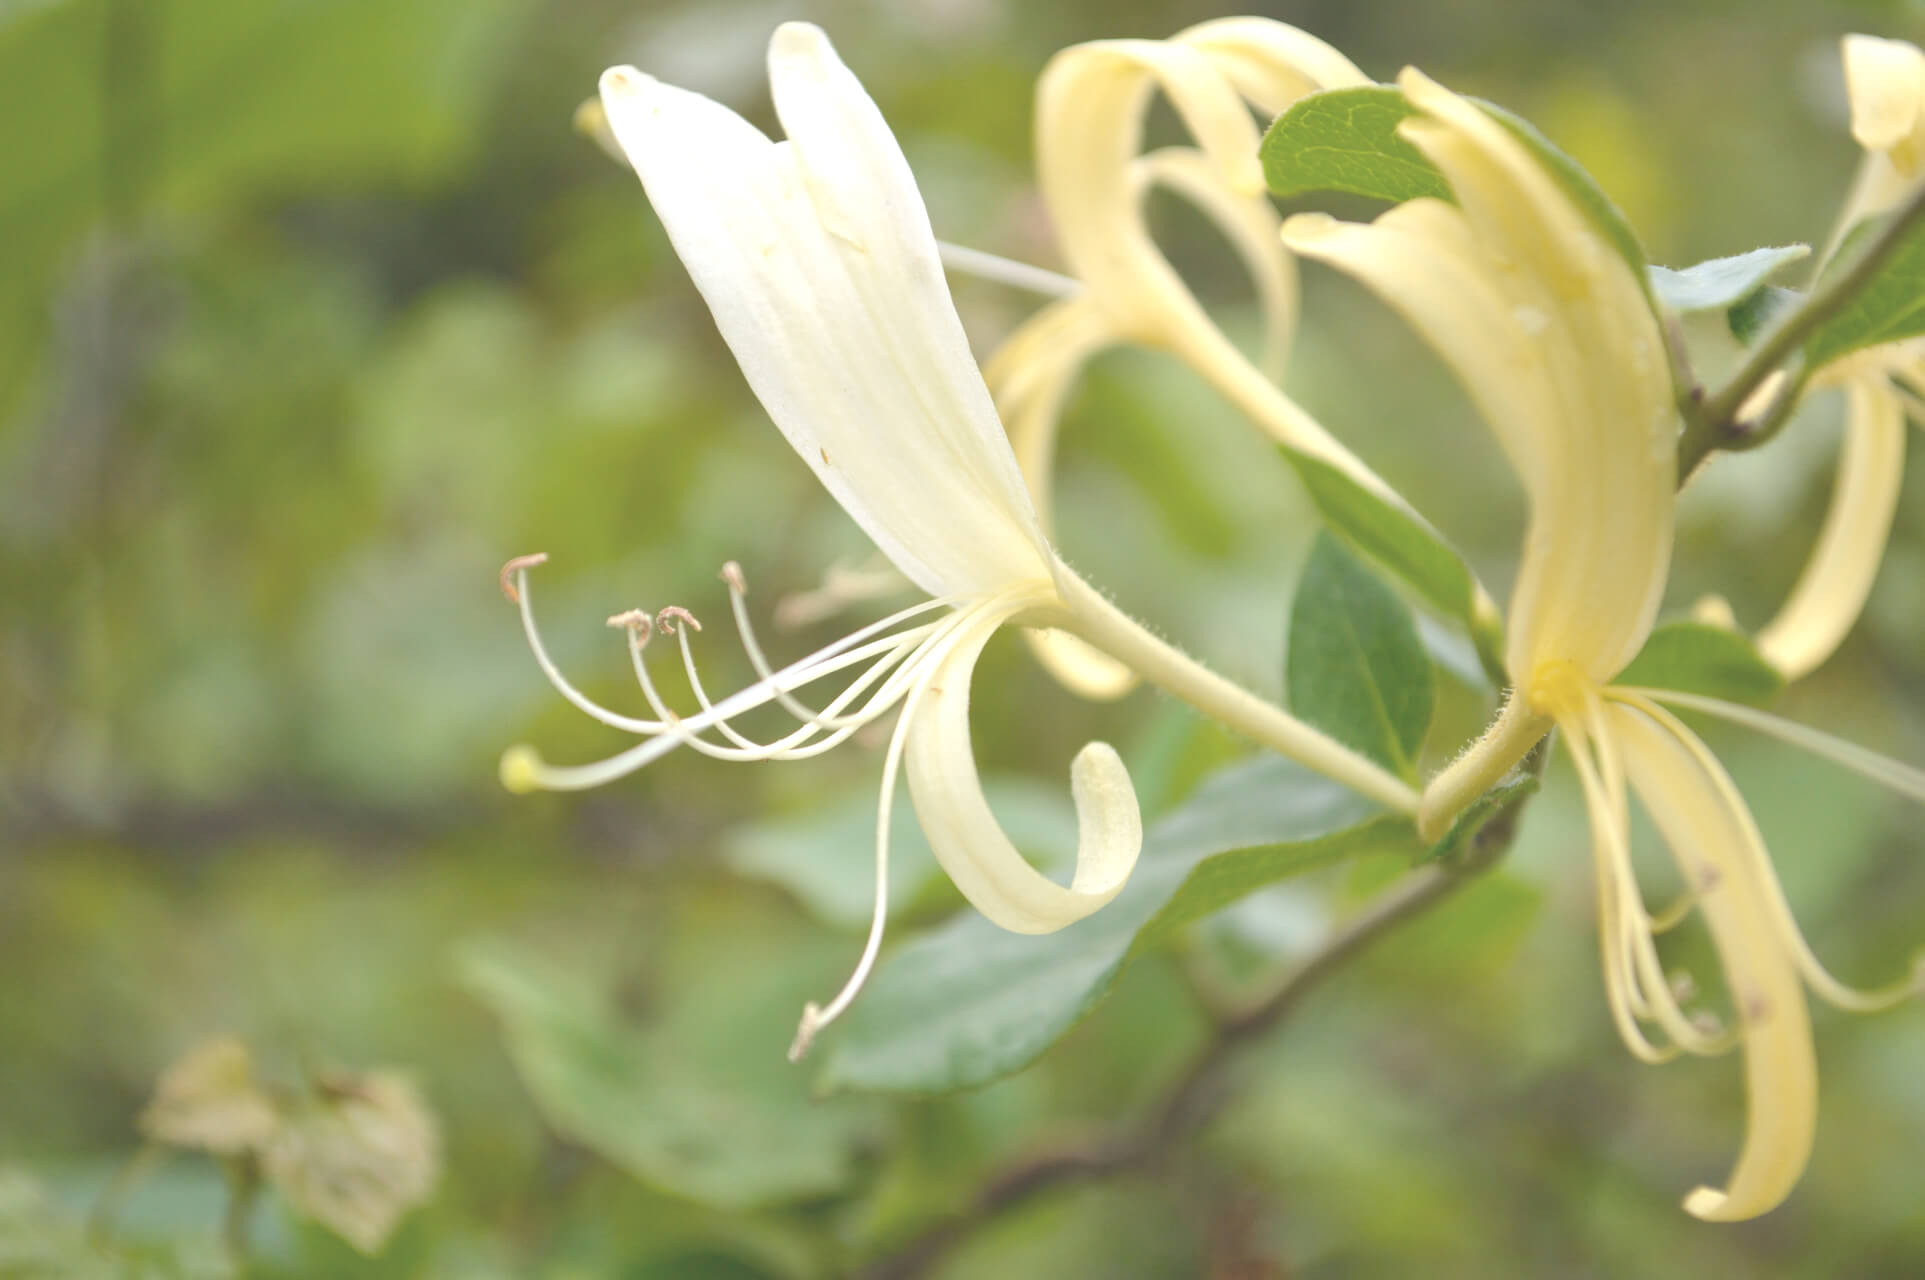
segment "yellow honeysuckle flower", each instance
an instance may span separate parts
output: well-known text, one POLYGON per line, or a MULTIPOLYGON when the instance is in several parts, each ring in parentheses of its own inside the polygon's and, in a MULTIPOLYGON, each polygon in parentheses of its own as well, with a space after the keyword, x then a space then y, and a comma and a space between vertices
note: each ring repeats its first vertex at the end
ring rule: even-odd
MULTIPOLYGON (((1830 505, 1813 552, 1785 604, 1755 638, 1760 651, 1788 679, 1798 679, 1828 660, 1861 616, 1884 555, 1897 506, 1905 459, 1905 418, 1925 424, 1925 341, 1913 339, 1855 352, 1816 372, 1811 386, 1843 390, 1846 400, 1844 433, 1830 505)), ((1925 52, 1908 43, 1853 34, 1842 41, 1853 136, 1865 150, 1858 178, 1834 229, 1828 258, 1854 225, 1891 211, 1925 180, 1925 52)))
MULTIPOLYGON (((1046 529, 1050 528, 1053 461, 1058 423, 1071 387, 1087 362, 1106 347, 1131 342, 1170 351, 1190 365, 1276 438, 1341 467, 1382 495, 1395 498, 1381 481, 1277 388, 1297 315, 1297 273, 1277 234, 1279 219, 1267 196, 1257 154, 1260 136, 1250 108, 1275 116, 1308 92, 1369 83, 1361 71, 1330 45, 1291 26, 1265 18, 1241 17, 1205 22, 1166 40, 1105 40, 1073 46, 1054 56, 1038 82, 1035 131, 1041 191, 1078 289, 1038 312, 1006 340, 983 368, 1046 529), (1239 254, 1256 286, 1265 329, 1260 363, 1251 363, 1218 329, 1157 246, 1144 219, 1144 197, 1159 185, 1184 196, 1213 220, 1239 254), (1160 88, 1200 145, 1142 152, 1144 116, 1160 88)), ((1133 687, 1136 673, 1067 635, 1035 630, 1029 637, 1038 657, 1066 686, 1088 697, 1119 697, 1133 687)))
POLYGON ((1877 993, 1849 989, 1823 970, 1797 929, 1747 805, 1717 759, 1663 703, 1735 719, 1814 749, 1915 797, 1925 798, 1925 775, 1756 711, 1686 694, 1611 683, 1648 637, 1666 581, 1672 541, 1678 422, 1659 326, 1630 267, 1514 133, 1485 111, 1409 69, 1398 82, 1417 113, 1401 132, 1447 176, 1459 203, 1413 200, 1364 227, 1306 214, 1285 224, 1291 247, 1356 276, 1399 310, 1453 367, 1519 472, 1530 502, 1529 524, 1510 611, 1506 661, 1515 687, 1489 732, 1426 788, 1420 824, 1434 834, 1554 727, 1562 730, 1587 799, 1597 877, 1605 991, 1625 1044, 1643 1061, 1744 1049, 1749 1117, 1745 1141, 1725 1187, 1694 1190, 1684 1206, 1702 1219, 1736 1220, 1767 1212, 1787 1195, 1807 1162, 1816 1116, 1816 1071, 1803 988, 1851 1009, 1879 1008, 1913 993, 1912 978, 1877 993), (1666 971, 1655 938, 1698 909, 1719 954, 1735 1026, 1692 1004, 1691 987, 1666 971), (1640 895, 1630 854, 1629 799, 1634 793, 1651 815, 1688 888, 1679 905, 1653 913, 1640 895))
POLYGON ((1016 932, 1051 932, 1098 909, 1121 889, 1141 849, 1140 817, 1131 781, 1117 753, 1101 742, 1085 746, 1071 767, 1080 831, 1075 877, 1064 887, 1034 870, 1006 837, 986 802, 974 763, 967 712, 974 665, 990 637, 1005 624, 1065 629, 1228 725, 1402 812, 1415 812, 1416 793, 1377 765, 1176 652, 1116 609, 1064 564, 1046 539, 943 279, 936 241, 909 168, 881 113, 817 27, 792 22, 777 28, 769 48, 770 91, 787 140, 775 143, 726 107, 623 66, 606 71, 600 84, 605 117, 757 397, 803 461, 902 574, 932 596, 778 671, 770 668, 749 622, 743 573, 732 563, 722 571, 756 684, 712 702, 698 675, 689 634, 700 626, 683 608, 616 614, 651 716, 627 716, 590 701, 555 668, 536 630, 526 571, 542 557, 512 560, 502 574, 543 672, 571 703, 642 742, 598 764, 553 768, 522 747, 505 754, 501 774, 510 789, 585 789, 627 774, 682 746, 728 760, 801 759, 827 750, 900 707, 884 759, 877 826, 875 917, 855 975, 826 1007, 807 1007, 792 1054, 849 1005, 875 962, 885 923, 889 817, 899 770, 938 860, 968 900, 994 922, 1016 932), (698 713, 676 716, 653 684, 643 650, 655 632, 674 635, 698 713), (772 702, 796 717, 800 727, 773 741, 750 740, 732 721, 772 702), (856 674, 820 710, 800 702, 798 691, 849 671, 856 674))

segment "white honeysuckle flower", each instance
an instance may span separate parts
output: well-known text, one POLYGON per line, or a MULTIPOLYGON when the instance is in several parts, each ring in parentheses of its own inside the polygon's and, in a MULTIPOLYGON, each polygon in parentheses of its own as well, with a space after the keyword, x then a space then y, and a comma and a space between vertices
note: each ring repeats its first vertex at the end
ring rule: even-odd
MULTIPOLYGON (((1841 390, 1847 400, 1843 436, 1829 509, 1809 561, 1779 612, 1756 635, 1757 648, 1788 679, 1798 679, 1825 663, 1860 618, 1883 559, 1897 507, 1905 460, 1905 419, 1925 425, 1925 340, 1909 339, 1852 353, 1815 372, 1811 386, 1841 390)), ((1857 180, 1836 225, 1828 258, 1854 225, 1891 212, 1925 181, 1925 52, 1907 43, 1853 34, 1842 41, 1853 136, 1866 151, 1857 180)))
POLYGON ((1713 754, 1664 704, 1725 717, 1807 747, 1913 797, 1925 799, 1925 775, 1767 714, 1701 697, 1611 683, 1648 638, 1669 569, 1675 500, 1678 421, 1658 323, 1631 268, 1520 139, 1486 111, 1409 69, 1398 82, 1417 113, 1400 131, 1446 175, 1459 203, 1413 200, 1362 226, 1304 214, 1285 225, 1293 249, 1353 274, 1401 312, 1453 368, 1517 469, 1530 502, 1529 524, 1508 620, 1507 664, 1515 687, 1489 732, 1426 788, 1421 826, 1436 832, 1555 727, 1561 729, 1587 798, 1598 888, 1603 973, 1610 1011, 1626 1045, 1645 1062, 1744 1049, 1748 1100, 1747 1135, 1725 1187, 1693 1190, 1684 1206, 1702 1219, 1737 1220, 1767 1212, 1788 1194, 1807 1162, 1815 1125, 1817 1080, 1804 988, 1848 1009, 1877 1009, 1916 993, 1915 976, 1873 993, 1851 989, 1827 974, 1801 936, 1744 799, 1713 754), (1726 983, 1729 1017, 1694 1007, 1694 986, 1666 968, 1656 938, 1697 910, 1709 930, 1726 983), (1644 804, 1688 887, 1680 903, 1655 913, 1644 903, 1631 856, 1630 796, 1644 804))
POLYGON ((884 760, 877 827, 875 917, 855 975, 827 1006, 807 1008, 792 1054, 848 1006, 875 963, 885 923, 889 818, 898 771, 906 773, 915 809, 937 857, 971 903, 997 924, 1020 933, 1055 930, 1098 909, 1120 890, 1141 849, 1140 815, 1125 766, 1106 744, 1086 745, 1071 768, 1081 833, 1075 873, 1067 887, 1036 872, 1010 844, 984 800, 971 749, 967 712, 972 669, 992 633, 1009 624, 1067 630, 1231 727, 1404 813, 1415 813, 1415 791, 1372 762, 1200 666, 1147 632, 1066 568, 1045 537, 944 281, 936 242, 909 167, 878 109, 817 27, 792 22, 777 28, 768 50, 772 98, 787 139, 776 143, 724 106, 624 66, 603 74, 605 117, 756 395, 798 455, 901 573, 932 596, 778 671, 767 662, 749 622, 743 573, 732 564, 722 571, 756 685, 711 701, 696 669, 690 633, 700 627, 683 608, 617 614, 650 716, 628 716, 590 701, 555 668, 536 629, 526 571, 543 557, 512 560, 502 574, 543 672, 567 699, 595 718, 644 740, 599 764, 553 768, 521 746, 503 756, 502 777, 511 790, 588 788, 624 775, 683 745, 726 760, 798 759, 822 753, 899 708, 884 760), (656 632, 673 635, 698 712, 676 716, 651 679, 644 648, 656 632), (795 716, 800 726, 772 742, 749 739, 732 722, 771 703, 795 716), (818 709, 800 702, 797 693, 839 674, 848 682, 818 709))

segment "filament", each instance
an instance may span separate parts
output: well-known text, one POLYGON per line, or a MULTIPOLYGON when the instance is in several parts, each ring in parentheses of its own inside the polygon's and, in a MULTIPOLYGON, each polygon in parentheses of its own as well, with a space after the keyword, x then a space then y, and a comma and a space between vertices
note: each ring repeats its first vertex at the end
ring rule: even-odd
POLYGON ((950 270, 1048 297, 1065 298, 1081 292, 1082 285, 1071 277, 976 249, 939 240, 937 246, 942 264, 950 270))
POLYGON ((864 947, 852 975, 826 1006, 806 1003, 788 1054, 790 1062, 799 1061, 808 1051, 816 1035, 844 1012, 862 989, 878 957, 885 930, 888 901, 888 850, 897 780, 908 729, 929 686, 949 656, 967 634, 959 626, 931 645, 913 686, 904 699, 903 710, 893 730, 882 768, 876 829, 875 897, 870 928, 864 947))

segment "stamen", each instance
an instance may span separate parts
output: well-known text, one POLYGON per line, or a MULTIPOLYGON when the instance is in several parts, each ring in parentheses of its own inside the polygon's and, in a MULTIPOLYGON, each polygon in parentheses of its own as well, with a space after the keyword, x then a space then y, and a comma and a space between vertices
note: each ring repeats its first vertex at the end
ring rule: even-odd
POLYGON ((1613 690, 1614 695, 1624 695, 1708 714, 1750 728, 1811 752, 1915 801, 1925 804, 1925 773, 1855 744, 1792 721, 1753 708, 1695 694, 1655 688, 1625 688, 1613 690))
POLYGON ((659 611, 656 616, 656 625, 666 634, 676 634, 678 630, 677 623, 682 623, 699 633, 703 627, 690 611, 678 606, 668 606, 659 611))
MULTIPOLYGON (((649 735, 663 732, 667 726, 658 721, 641 720, 609 710, 582 693, 565 678, 546 650, 535 622, 526 568, 546 562, 545 555, 518 557, 503 568, 504 580, 511 569, 514 574, 513 588, 505 587, 508 595, 519 607, 525 635, 539 667, 552 686, 571 704, 598 721, 626 732, 649 735)), ((616 615, 627 625, 628 614, 616 615)), ((616 619, 609 619, 610 625, 616 625, 616 619)))
POLYGON ((941 262, 949 270, 1050 297, 1065 298, 1081 292, 1083 286, 1073 278, 983 251, 939 240, 937 245, 941 262))
MULTIPOLYGON (((901 639, 893 637, 818 661, 820 653, 776 673, 775 680, 754 685, 726 698, 701 715, 684 718, 677 724, 652 728, 648 740, 604 760, 583 766, 548 766, 528 747, 512 748, 504 758, 504 768, 510 755, 516 758, 516 773, 530 789, 579 790, 592 788, 634 772, 687 742, 690 735, 704 731, 717 721, 732 718, 774 700, 776 686, 786 689, 806 684, 864 662, 873 662, 879 653, 902 645, 901 639)), ((880 690, 872 702, 894 694, 880 690)), ((791 751, 786 758, 796 758, 801 752, 791 751)), ((933 624, 930 633, 947 624, 933 624)))
MULTIPOLYGON (((1873 753, 1793 723, 1756 712, 1757 720, 1732 714, 1751 710, 1694 695, 1671 695, 1669 690, 1615 690, 1613 696, 1651 718, 1685 748, 1712 782, 1742 835, 1740 844, 1749 874, 1755 879, 1772 920, 1808 986, 1833 1005, 1853 1012, 1875 1012, 1890 1008, 1920 993, 1925 956, 1917 956, 1905 977, 1869 990, 1851 986, 1836 979, 1817 957, 1796 921, 1754 817, 1731 779, 1708 748, 1678 718, 1656 702, 1658 696, 1782 736, 1777 730, 1799 730, 1838 748, 1869 756, 1873 753)), ((1907 767, 1875 756, 1871 757, 1896 770, 1907 767)))
MULTIPOLYGON (((758 678, 765 681, 771 679, 770 668, 754 630, 746 605, 746 578, 738 563, 731 560, 725 564, 720 575, 730 590, 732 611, 745 652, 758 678)), ((778 693, 777 698, 781 705, 798 719, 808 723, 824 723, 823 714, 785 693, 778 693)), ((927 601, 898 612, 877 626, 892 624, 955 603, 949 597, 927 601)))
POLYGON ((943 662, 969 632, 959 626, 932 647, 913 687, 904 699, 903 710, 892 733, 882 771, 877 817, 875 895, 871 926, 859 961, 850 978, 825 1007, 812 1002, 806 1003, 787 1057, 797 1063, 807 1053, 816 1035, 844 1012, 863 988, 878 956, 886 925, 888 852, 895 791, 908 728, 943 662))
POLYGON ((499 577, 500 587, 505 597, 512 603, 520 603, 521 595, 517 588, 517 579, 525 579, 525 569, 546 563, 548 558, 546 553, 535 553, 512 558, 503 565, 499 577))

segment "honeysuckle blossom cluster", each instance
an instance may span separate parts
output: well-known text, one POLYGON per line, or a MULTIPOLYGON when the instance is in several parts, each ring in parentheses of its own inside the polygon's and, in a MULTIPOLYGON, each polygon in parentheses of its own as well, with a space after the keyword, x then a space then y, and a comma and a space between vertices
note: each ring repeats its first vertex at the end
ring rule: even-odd
MULTIPOLYGON (((1745 1140, 1725 1184, 1692 1191, 1685 1208, 1708 1220, 1752 1218, 1782 1202, 1804 1169, 1814 1136, 1818 1081, 1806 990, 1847 1009, 1877 1009, 1914 993, 1913 976, 1864 992, 1833 979, 1799 932, 1745 798, 1678 709, 1724 717, 1785 738, 1923 800, 1925 774, 1749 708, 1619 680, 1653 633, 1672 565, 1682 401, 1662 319, 1640 274, 1537 150, 1506 121, 1410 69, 1396 83, 1412 114, 1397 130, 1447 181, 1453 199, 1410 199, 1364 225, 1303 213, 1282 224, 1264 192, 1254 108, 1272 117, 1306 94, 1369 83, 1351 62, 1313 36, 1265 19, 1197 25, 1167 41, 1099 41, 1052 60, 1037 90, 1039 180, 1070 277, 979 371, 946 287, 940 247, 908 166, 877 108, 816 27, 785 23, 769 45, 770 92, 786 138, 774 142, 726 107, 623 66, 604 73, 597 127, 627 157, 752 389, 788 442, 899 573, 929 597, 778 669, 755 634, 743 569, 721 571, 754 685, 712 699, 695 660, 696 618, 684 608, 616 613, 648 715, 628 715, 590 700, 552 662, 535 622, 526 556, 503 570, 540 667, 566 699, 639 743, 598 763, 560 768, 519 747, 503 757, 503 780, 514 790, 596 787, 683 747, 726 760, 798 760, 822 753, 894 714, 880 773, 872 928, 852 978, 828 1003, 806 1009, 793 1054, 850 1005, 877 961, 884 933, 890 815, 901 776, 939 862, 972 905, 1005 929, 1046 933, 1100 910, 1126 883, 1143 841, 1128 769, 1113 748, 1091 742, 1071 765, 1080 846, 1067 886, 1038 873, 1013 846, 983 798, 967 720, 971 682, 984 645, 1007 625, 1036 634, 1040 658, 1075 690, 1112 697, 1147 679, 1233 729, 1406 815, 1433 842, 1555 729, 1588 802, 1606 1002, 1623 1041, 1643 1061, 1743 1051, 1749 1116, 1745 1140), (1401 313, 1457 373, 1521 481, 1530 512, 1506 619, 1503 662, 1511 686, 1488 729, 1418 790, 1353 749, 1200 666, 1129 619, 1067 565, 1048 540, 1056 425, 1079 370, 1100 349, 1124 342, 1170 350, 1280 442, 1327 463, 1402 511, 1414 510, 1275 383, 1297 314, 1294 253, 1350 273, 1401 313), (1190 198, 1222 229, 1250 269, 1266 324, 1263 359, 1249 360, 1217 328, 1150 237, 1141 202, 1159 184, 1190 198), (1657 938, 1695 913, 1709 930, 1722 975, 1722 1013, 1666 967, 1657 938), (1633 797, 1651 817, 1687 888, 1674 907, 1648 907, 1631 860, 1633 797), (1198 145, 1143 153, 1143 116, 1160 89, 1198 145), (696 707, 677 713, 651 677, 649 646, 672 643, 696 707), (764 741, 741 731, 741 716, 773 705, 795 719, 793 731, 764 741)), ((1804 579, 1756 644, 1788 678, 1828 657, 1863 608, 1893 518, 1906 415, 1925 412, 1925 338, 1858 351, 1808 379, 1846 390, 1849 423, 1833 508, 1804 579)), ((1908 46, 1856 36, 1845 43, 1854 132, 1867 156, 1840 227, 1890 210, 1917 189, 1925 159, 1925 56, 1908 46)))

